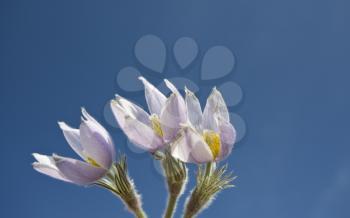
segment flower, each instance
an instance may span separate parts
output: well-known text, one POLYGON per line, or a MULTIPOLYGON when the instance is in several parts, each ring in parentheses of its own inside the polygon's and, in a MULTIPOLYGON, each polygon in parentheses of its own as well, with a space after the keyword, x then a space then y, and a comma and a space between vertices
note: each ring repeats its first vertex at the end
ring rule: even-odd
POLYGON ((165 147, 165 145, 173 140, 181 128, 181 123, 185 123, 187 119, 186 106, 184 99, 174 85, 166 79, 164 80, 166 85, 173 93, 167 98, 155 87, 144 78, 139 76, 139 79, 143 82, 145 89, 145 96, 149 111, 148 113, 140 107, 124 98, 118 95, 117 95, 115 99, 111 101, 111 109, 119 125, 131 142, 143 149, 152 152, 154 152, 165 147))
POLYGON ((185 100, 188 116, 188 121, 186 125, 184 125, 177 138, 171 145, 171 152, 174 157, 179 159, 184 162, 199 163, 204 163, 214 161, 220 161, 226 158, 231 153, 236 137, 236 132, 233 126, 230 122, 229 113, 225 102, 220 92, 214 87, 210 95, 207 100, 203 114, 198 98, 192 92, 187 89, 185 90, 186 94, 185 100))
POLYGON ((116 158, 114 145, 111 137, 107 131, 91 116, 87 112, 83 107, 82 109, 82 121, 79 129, 72 128, 63 122, 58 122, 59 125, 63 132, 64 136, 71 147, 84 161, 59 156, 54 154, 52 156, 42 155, 35 152, 33 155, 37 162, 33 162, 33 168, 39 172, 60 180, 80 185, 89 185, 102 178, 108 171, 110 169, 116 158))

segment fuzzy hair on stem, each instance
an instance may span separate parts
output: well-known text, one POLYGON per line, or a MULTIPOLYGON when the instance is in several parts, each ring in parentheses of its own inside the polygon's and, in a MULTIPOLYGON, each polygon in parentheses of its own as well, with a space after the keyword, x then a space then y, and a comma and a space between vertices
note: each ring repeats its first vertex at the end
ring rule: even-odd
POLYGON ((230 183, 237 178, 231 172, 227 173, 227 165, 217 168, 208 174, 208 170, 199 165, 197 175, 197 182, 196 187, 192 190, 191 194, 187 200, 186 199, 185 209, 183 217, 186 218, 192 218, 199 214, 203 210, 209 207, 211 203, 220 192, 225 189, 230 188, 235 186, 230 183))
POLYGON ((146 214, 142 208, 142 202, 141 197, 138 193, 136 189, 133 181, 128 175, 126 157, 125 155, 121 155, 118 162, 113 165, 104 178, 101 179, 96 182, 95 185, 102 187, 110 191, 122 200, 128 210, 134 214, 136 218, 147 218, 146 214))
POLYGON ((163 161, 162 159, 162 164, 163 170, 166 180, 167 188, 169 193, 167 207, 164 213, 163 217, 165 218, 169 218, 173 217, 174 212, 176 208, 179 197, 183 194, 185 187, 187 183, 188 172, 187 168, 185 164, 179 160, 178 160, 171 156, 170 152, 166 152, 163 161))

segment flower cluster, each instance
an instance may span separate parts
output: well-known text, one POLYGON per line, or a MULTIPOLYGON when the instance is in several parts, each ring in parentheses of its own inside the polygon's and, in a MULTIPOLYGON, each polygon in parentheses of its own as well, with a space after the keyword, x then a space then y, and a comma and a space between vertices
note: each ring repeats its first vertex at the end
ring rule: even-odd
MULTIPOLYGON (((214 87, 203 110, 198 99, 195 94, 186 88, 184 97, 170 81, 164 80, 171 92, 170 96, 166 96, 144 78, 139 77, 145 88, 145 96, 148 107, 148 112, 136 104, 118 95, 110 102, 112 111, 119 125, 129 140, 142 149, 146 150, 155 158, 161 161, 169 194, 168 201, 164 217, 172 217, 179 197, 181 196, 188 180, 188 170, 185 164, 190 163, 198 164, 197 184, 186 202, 184 213, 184 217, 194 217, 211 202, 218 192, 226 188, 232 187, 231 182, 234 178, 230 173, 226 173, 227 166, 218 167, 220 161, 228 157, 232 150, 236 137, 236 132, 230 121, 228 109, 220 92, 214 87), (206 168, 202 168, 202 164, 206 164, 206 168)), ((38 161, 33 163, 34 169, 42 173, 57 179, 83 186, 96 185, 107 189, 119 197, 130 211, 137 217, 148 217, 143 209, 140 196, 137 192, 133 181, 128 175, 125 156, 117 158, 115 154, 115 148, 111 136, 86 110, 82 108, 82 119, 79 129, 75 129, 62 122, 58 122, 63 134, 71 148, 81 157, 83 161, 56 155, 48 156, 35 153, 34 157, 38 161)))

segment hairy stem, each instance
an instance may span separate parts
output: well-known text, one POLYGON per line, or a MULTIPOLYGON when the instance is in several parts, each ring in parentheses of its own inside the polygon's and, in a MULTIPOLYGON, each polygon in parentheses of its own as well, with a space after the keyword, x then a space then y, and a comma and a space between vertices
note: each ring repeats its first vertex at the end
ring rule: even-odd
POLYGON ((176 195, 170 194, 168 200, 167 208, 164 215, 164 218, 172 218, 176 207, 177 202, 179 195, 180 194, 174 194, 176 195))
POLYGON ((194 215, 187 213, 184 215, 184 218, 193 218, 194 216, 194 215))
POLYGON ((144 212, 142 208, 138 208, 137 210, 133 211, 135 215, 136 218, 147 218, 147 216, 145 212, 144 212))
POLYGON ((138 194, 132 179, 128 176, 126 160, 126 156, 121 156, 119 161, 115 163, 107 173, 105 177, 99 180, 94 184, 106 189, 110 191, 122 200, 122 201, 130 212, 133 213, 136 218, 148 218, 142 207, 142 203, 141 196, 138 194))
POLYGON ((167 207, 164 213, 164 218, 172 218, 175 210, 178 199, 181 195, 182 194, 184 189, 187 182, 187 169, 184 163, 174 158, 167 152, 165 155, 164 159, 162 161, 162 166, 163 168, 169 195, 168 200, 167 207))
POLYGON ((208 162, 206 166, 206 170, 205 175, 206 177, 210 176, 212 167, 212 162, 208 162))
POLYGON ((128 199, 126 198, 122 198, 123 201, 127 207, 128 207, 129 211, 133 212, 136 218, 147 218, 147 216, 143 209, 141 205, 141 201, 139 196, 138 196, 135 192, 131 194, 132 196, 132 197, 128 199))

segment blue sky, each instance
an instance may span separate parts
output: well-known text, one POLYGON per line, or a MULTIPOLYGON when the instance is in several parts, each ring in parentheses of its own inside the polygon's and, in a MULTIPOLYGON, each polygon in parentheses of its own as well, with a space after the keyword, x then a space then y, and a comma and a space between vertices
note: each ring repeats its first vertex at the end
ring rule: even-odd
MULTIPOLYGON (((302 0, 288 1, 282 0, 211 1, 207 0, 151 1, 126 1, 108 0, 104 1, 2 0, 0 4, 0 36, 1 154, 1 214, 5 217, 45 218, 72 217, 131 217, 124 209, 119 200, 106 191, 95 188, 83 188, 57 181, 39 174, 31 168, 31 152, 50 153, 54 152, 66 156, 74 155, 62 136, 56 122, 62 120, 75 126, 79 124, 81 106, 85 106, 87 110, 105 125, 113 136, 118 150, 126 152, 129 157, 129 169, 138 189, 143 195, 145 209, 151 217, 161 217, 166 197, 165 187, 148 154, 135 154, 127 148, 125 138, 120 131, 108 125, 104 117, 103 109, 106 102, 118 93, 144 104, 141 95, 123 91, 116 85, 116 73, 125 66, 136 66, 147 74, 148 79, 156 83, 166 76, 186 75, 206 90, 199 96, 203 102, 210 86, 219 85, 225 81, 235 81, 243 89, 244 99, 231 109, 246 121, 247 132, 227 161, 238 177, 235 183, 237 187, 220 194, 210 209, 203 212, 200 217, 275 217, 342 218, 349 217, 350 175, 349 145, 350 99, 349 25, 350 19, 348 11, 350 3, 344 0, 302 0), (169 49, 178 38, 185 36, 194 38, 200 46, 200 53, 215 45, 225 45, 234 52, 237 62, 233 73, 224 78, 202 83, 196 76, 196 66, 184 75, 170 62, 163 75, 146 71, 137 61, 133 53, 135 42, 146 34, 158 35, 169 49)), ((184 196, 180 202, 176 217, 180 217, 184 196)), ((186 194, 193 186, 193 177, 187 189, 186 194)))

